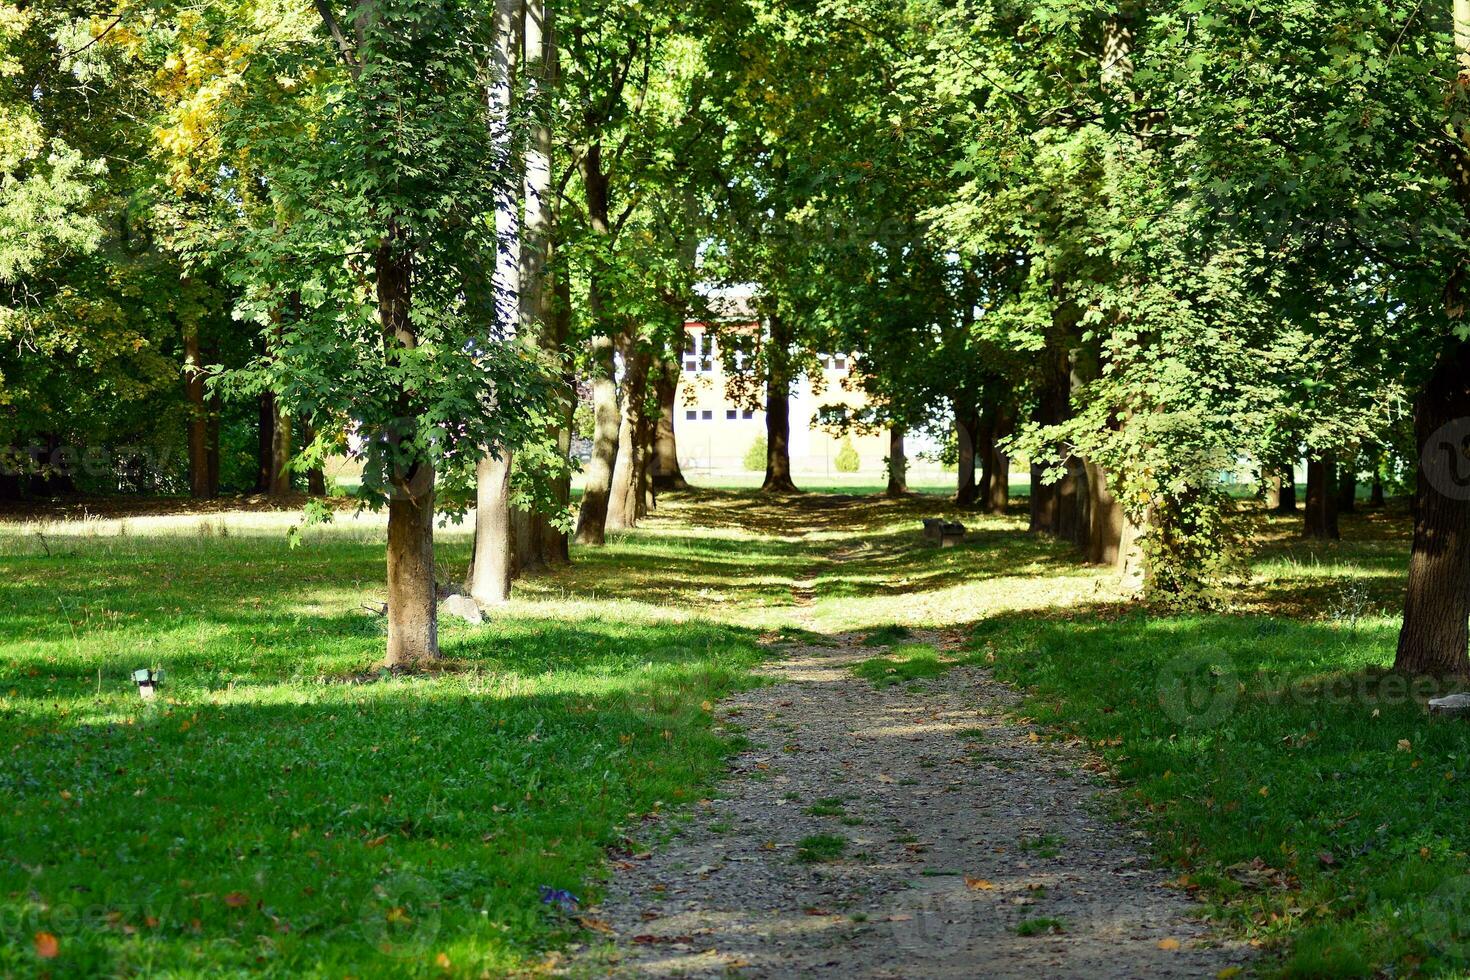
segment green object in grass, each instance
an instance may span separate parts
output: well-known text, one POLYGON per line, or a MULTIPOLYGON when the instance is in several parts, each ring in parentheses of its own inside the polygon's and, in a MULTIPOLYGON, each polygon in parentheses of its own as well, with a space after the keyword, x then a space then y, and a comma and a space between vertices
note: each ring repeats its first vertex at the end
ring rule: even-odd
POLYGON ((845 852, 849 842, 845 838, 837 835, 823 834, 805 837, 798 844, 797 860, 802 863, 820 863, 838 860, 845 852))
POLYGON ((894 648, 889 655, 868 659, 853 666, 854 673, 881 688, 941 675, 949 669, 950 665, 941 661, 937 650, 930 646, 922 644, 905 644, 894 648))

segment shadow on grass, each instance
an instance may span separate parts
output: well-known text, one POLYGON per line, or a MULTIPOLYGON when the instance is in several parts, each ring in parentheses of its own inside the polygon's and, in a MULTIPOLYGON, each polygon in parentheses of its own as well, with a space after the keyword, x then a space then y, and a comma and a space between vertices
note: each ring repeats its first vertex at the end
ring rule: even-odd
POLYGON ((1028 690, 1027 713, 1085 739, 1124 781, 1163 858, 1184 872, 1182 883, 1223 904, 1224 916, 1267 942, 1291 947, 1283 967, 1288 976, 1370 975, 1392 964, 1408 970, 1462 968, 1466 921, 1459 901, 1470 838, 1462 816, 1470 802, 1470 725, 1428 717, 1421 701, 1438 688, 1386 674, 1397 627, 1389 621, 1305 622, 1258 616, 1150 617, 1110 608, 998 617, 973 628, 974 660, 1028 690))
POLYGON ((394 679, 363 685, 304 681, 240 686, 205 693, 181 683, 170 702, 145 705, 134 694, 7 702, 0 729, 9 751, 0 761, 0 790, 8 804, 0 846, 0 973, 14 975, 36 969, 31 938, 40 931, 59 937, 62 953, 52 972, 74 975, 256 971, 275 974, 440 974, 439 953, 461 971, 509 971, 576 926, 540 901, 540 885, 579 891, 586 874, 625 833, 639 833, 639 815, 691 800, 717 774, 731 743, 713 729, 706 705, 737 687, 760 654, 746 633, 707 625, 562 623, 526 619, 460 639, 447 651, 462 667, 458 674, 394 679))

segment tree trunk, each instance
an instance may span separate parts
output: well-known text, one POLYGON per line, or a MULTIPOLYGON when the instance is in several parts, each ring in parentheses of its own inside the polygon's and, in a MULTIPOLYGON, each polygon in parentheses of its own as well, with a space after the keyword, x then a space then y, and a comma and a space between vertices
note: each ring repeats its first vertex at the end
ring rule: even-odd
POLYGON ((1384 487, 1380 472, 1375 468, 1372 478, 1370 496, 1368 507, 1375 509, 1380 509, 1386 506, 1384 487))
POLYGON ((486 605, 501 604, 509 600, 515 569, 515 552, 510 512, 512 453, 503 449, 498 455, 486 451, 478 461, 476 472, 476 513, 473 551, 465 585, 469 595, 479 603, 486 605))
MULTIPOLYGON (((555 437, 560 460, 569 462, 571 455, 572 432, 576 402, 576 378, 570 352, 566 345, 571 331, 572 311, 569 274, 564 266, 553 275, 553 307, 550 321, 557 357, 561 364, 564 396, 559 403, 560 414, 555 437)), ((543 521, 541 554, 551 564, 570 564, 569 535, 550 521, 543 521)), ((560 516, 568 513, 571 497, 571 474, 569 464, 553 480, 552 491, 560 516)))
POLYGON ((605 539, 605 529, 615 463, 619 448, 620 411, 618 407, 613 340, 605 336, 593 336, 591 343, 591 378, 594 415, 594 437, 591 457, 586 468, 576 539, 579 544, 602 545, 605 539))
POLYGON ((427 481, 422 472, 397 487, 399 491, 389 502, 387 559, 388 596, 388 641, 385 662, 389 667, 414 665, 437 658, 437 613, 434 572, 433 523, 433 471, 421 465, 421 469, 427 469, 427 481))
POLYGON ((1334 486, 1335 465, 1332 453, 1324 453, 1308 460, 1307 495, 1305 514, 1304 535, 1309 538, 1320 539, 1336 539, 1340 537, 1337 518, 1337 499, 1334 486))
POLYGON ((1294 514, 1298 508, 1298 496, 1294 466, 1287 466, 1277 478, 1279 485, 1279 495, 1276 510, 1277 514, 1294 514))
POLYGON ((1448 677, 1470 675, 1467 657, 1467 625, 1470 621, 1470 343, 1457 343, 1441 357, 1415 404, 1415 431, 1419 460, 1414 500, 1415 526, 1403 621, 1394 668, 1404 673, 1448 677))
POLYGON ((1000 442, 1010 434, 1010 422, 1002 408, 994 408, 986 413, 981 432, 979 451, 981 464, 980 495, 979 502, 984 512, 994 514, 1005 514, 1009 505, 1010 458, 1000 449, 1000 442))
MULTIPOLYGON (((1418 464, 1414 501, 1415 527, 1403 621, 1394 668, 1407 674, 1463 677, 1470 673, 1467 657, 1467 621, 1470 617, 1470 480, 1470 344, 1450 340, 1415 402, 1415 430, 1418 464)), ((1452 28, 1458 68, 1449 105, 1461 105, 1470 86, 1470 0, 1455 0, 1452 9, 1452 28)), ((1465 147, 1466 127, 1461 122, 1445 161, 1462 213, 1470 214, 1470 154, 1465 147)), ((1466 266, 1458 262, 1445 285, 1446 312, 1462 328, 1466 305, 1466 266)))
POLYGON ((905 432, 903 426, 892 426, 889 431, 888 478, 886 495, 891 498, 898 498, 907 495, 908 489, 906 480, 907 464, 905 445, 905 432))
POLYGON ((638 518, 645 517, 656 508, 656 494, 650 470, 650 466, 656 451, 657 429, 657 420, 648 416, 646 407, 640 418, 640 444, 642 448, 638 473, 638 498, 639 503, 638 518))
POLYGON ((271 449, 271 476, 267 493, 272 497, 281 498, 291 495, 292 490, 292 474, 289 467, 292 454, 292 419, 276 404, 277 409, 271 432, 272 436, 271 449))
POLYGON ((644 450, 645 446, 644 420, 646 392, 651 356, 647 351, 639 349, 636 341, 630 339, 625 344, 623 352, 624 370, 622 409, 618 434, 618 446, 606 516, 606 528, 623 529, 635 527, 642 507, 644 450))
MULTIPOLYGON (((1350 462, 1337 470, 1337 495, 1336 506, 1339 513, 1356 513, 1357 474, 1354 464, 1350 462)), ((1354 454, 1350 459, 1356 458, 1354 454)))
POLYGON ((258 432, 259 436, 258 453, 258 470, 255 491, 259 493, 268 493, 272 485, 272 476, 274 460, 274 431, 277 414, 274 394, 266 390, 259 397, 258 432))
POLYGON ((189 410, 188 437, 188 463, 190 483, 190 494, 193 499, 207 499, 216 495, 210 479, 209 416, 206 403, 204 376, 201 365, 198 325, 186 324, 184 332, 184 373, 186 394, 189 410))
POLYGON ((767 363, 767 465, 762 491, 772 493, 794 493, 799 492, 793 480, 789 453, 790 431, 790 385, 791 381, 790 358, 791 335, 784 318, 774 314, 770 321, 770 333, 767 363))
POLYGON ((968 507, 974 504, 977 494, 975 471, 976 454, 980 443, 980 421, 973 409, 965 408, 956 411, 955 423, 957 443, 957 487, 954 501, 957 506, 968 507))
MULTIPOLYGON (((1073 533, 1077 532, 1077 483, 1074 463, 1069 459, 1065 476, 1055 484, 1048 486, 1042 484, 1043 468, 1033 462, 1031 493, 1031 531, 1062 534, 1064 527, 1073 533)), ((1067 419, 1070 406, 1070 375, 1069 358, 1065 352, 1049 348, 1043 353, 1048 359, 1041 382, 1041 389, 1033 420, 1044 426, 1059 424, 1067 419)))
POLYGON ((1130 528, 1120 500, 1116 497, 1109 483, 1110 478, 1106 469, 1100 465, 1089 461, 1086 465, 1086 482, 1089 499, 1089 530, 1086 557, 1091 564, 1118 566, 1126 534, 1130 541, 1136 539, 1137 528, 1130 528))
POLYGON ((689 486, 682 474, 678 459, 676 435, 674 417, 677 394, 677 386, 682 374, 680 361, 676 360, 664 362, 660 367, 656 381, 660 410, 655 439, 653 473, 654 488, 662 490, 686 490, 689 486))
POLYGON ((1261 481, 1264 494, 1264 500, 1266 508, 1274 512, 1279 511, 1281 505, 1283 480, 1279 474, 1270 475, 1263 472, 1261 481))

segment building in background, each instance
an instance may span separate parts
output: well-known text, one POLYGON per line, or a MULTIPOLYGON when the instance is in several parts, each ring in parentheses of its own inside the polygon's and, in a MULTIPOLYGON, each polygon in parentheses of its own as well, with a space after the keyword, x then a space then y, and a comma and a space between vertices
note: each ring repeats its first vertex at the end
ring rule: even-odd
MULTIPOLYGON (((760 327, 745 296, 722 297, 723 309, 716 309, 728 319, 718 329, 737 349, 730 352, 735 378, 726 375, 725 360, 709 324, 693 320, 685 324, 685 341, 673 420, 681 469, 690 477, 705 473, 730 473, 764 468, 764 444, 766 436, 765 385, 740 374, 746 356, 735 339, 744 331, 754 338, 760 327), (760 467, 745 465, 753 447, 758 447, 760 467), (753 317, 747 324, 739 322, 745 314, 753 317)), ((820 377, 801 375, 793 381, 790 399, 790 457, 793 474, 839 476, 837 458, 844 444, 850 444, 858 457, 858 472, 867 478, 884 476, 889 444, 887 430, 871 434, 837 433, 817 424, 820 409, 838 405, 860 410, 866 403, 865 393, 844 386, 852 369, 852 358, 841 353, 823 356, 820 377)), ((907 451, 911 468, 936 468, 917 459, 915 454, 935 447, 911 440, 907 451)))

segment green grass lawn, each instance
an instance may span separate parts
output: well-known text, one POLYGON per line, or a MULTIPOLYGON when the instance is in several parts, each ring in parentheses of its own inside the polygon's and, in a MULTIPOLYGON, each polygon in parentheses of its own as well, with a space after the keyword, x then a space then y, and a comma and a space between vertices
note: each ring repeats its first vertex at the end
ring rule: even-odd
MULTIPOLYGON (((1029 694, 1025 711, 1055 732, 1084 737, 1124 785, 1123 810, 1149 828, 1159 855, 1225 926, 1264 946, 1263 972, 1303 976, 1454 973, 1470 962, 1469 724, 1435 720, 1381 672, 1391 662, 1408 548, 1404 513, 1345 516, 1343 543, 1302 543, 1292 519, 1261 518, 1253 573, 1224 614, 1158 614, 1126 602, 1107 570, 1078 566, 1066 546, 1025 534, 1022 500, 1005 517, 958 513, 944 499, 806 495, 772 503, 744 490, 668 495, 647 525, 518 588, 518 599, 480 628, 444 623, 445 670, 429 676, 377 678, 384 624, 360 605, 382 597, 382 525, 350 520, 306 532, 300 549, 285 547, 290 515, 260 514, 0 527, 0 801, 0 974, 242 973, 380 976, 535 972, 580 928, 574 916, 542 900, 542 886, 594 900, 608 849, 656 842, 682 806, 709 792, 733 741, 712 722, 710 703, 749 681, 766 641, 855 633, 870 643, 874 683, 940 682, 953 659, 913 643, 912 630, 936 629, 1029 694), (922 542, 918 519, 958 516, 972 529, 961 547, 939 550, 922 542), (144 705, 126 677, 139 666, 165 667, 164 700, 144 705), (58 957, 39 960, 36 937, 56 937, 58 957)), ((458 576, 468 557, 468 533, 452 526, 439 534, 443 577, 458 576)))
MULTIPOLYGON (((289 551, 279 530, 244 527, 227 537, 139 532, 86 535, 54 530, 44 550, 34 532, 0 536, 0 780, 0 976, 37 970, 37 947, 55 937, 61 955, 45 964, 54 975, 257 973, 281 975, 405 975, 523 968, 577 927, 573 918, 541 900, 541 885, 588 897, 608 845, 658 832, 643 816, 687 802, 705 789, 731 743, 712 729, 709 703, 741 683, 760 653, 751 630, 623 601, 613 616, 600 604, 524 601, 481 628, 443 623, 446 670, 434 676, 378 679, 371 670, 384 648, 384 621, 358 607, 382 594, 382 534, 350 526, 313 532, 304 547, 289 551), (130 669, 164 667, 163 699, 145 705, 128 679, 130 669)), ((566 576, 568 588, 608 563, 673 565, 688 560, 691 546, 633 540, 566 576)), ((469 539, 452 531, 438 549, 446 573, 463 569, 469 539)))

